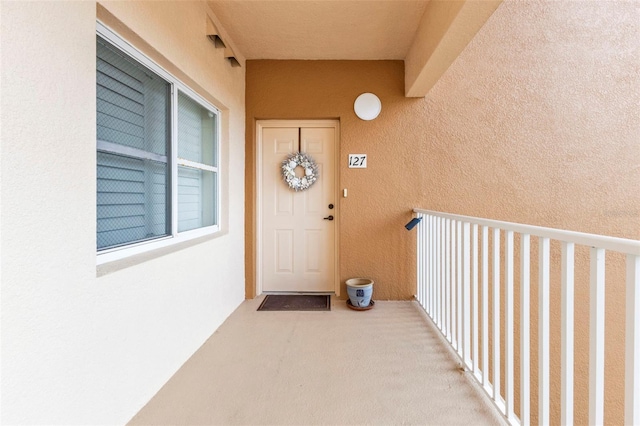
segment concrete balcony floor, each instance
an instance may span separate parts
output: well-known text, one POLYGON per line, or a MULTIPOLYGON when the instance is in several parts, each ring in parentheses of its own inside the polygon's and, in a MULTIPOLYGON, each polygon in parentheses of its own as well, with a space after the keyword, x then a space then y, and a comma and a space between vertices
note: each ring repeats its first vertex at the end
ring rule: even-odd
POLYGON ((257 312, 262 297, 243 303, 131 421, 132 425, 144 424, 301 425, 327 425, 380 424, 388 425, 505 424, 467 372, 462 372, 460 364, 416 302, 377 301, 373 310, 360 312, 348 309, 344 301, 332 299, 332 312, 257 312))

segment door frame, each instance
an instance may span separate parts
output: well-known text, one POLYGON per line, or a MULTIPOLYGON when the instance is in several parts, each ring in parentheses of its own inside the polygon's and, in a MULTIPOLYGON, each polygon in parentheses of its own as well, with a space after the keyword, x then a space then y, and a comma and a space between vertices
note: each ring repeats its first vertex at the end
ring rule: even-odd
POLYGON ((340 201, 339 197, 340 153, 340 124, 339 120, 320 120, 256 120, 256 152, 255 185, 255 206, 256 212, 255 227, 256 233, 254 238, 255 244, 255 296, 262 294, 263 281, 262 272, 263 260, 262 245, 262 192, 262 173, 263 169, 262 162, 263 157, 262 132, 263 128, 297 128, 312 127, 333 128, 335 137, 334 156, 335 165, 334 170, 334 193, 335 197, 334 244, 334 292, 336 296, 340 296, 339 261, 339 251, 340 201))

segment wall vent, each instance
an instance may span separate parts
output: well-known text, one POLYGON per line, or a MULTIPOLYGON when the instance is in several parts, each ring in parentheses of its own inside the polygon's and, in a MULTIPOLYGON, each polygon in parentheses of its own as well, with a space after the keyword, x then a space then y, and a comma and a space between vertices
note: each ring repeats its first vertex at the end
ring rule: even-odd
POLYGON ((219 35, 215 34, 207 34, 207 36, 209 39, 209 40, 213 42, 216 48, 225 48, 226 46, 224 42, 220 37, 219 35))
POLYGON ((213 43, 216 48, 223 48, 225 58, 228 59, 232 67, 240 67, 241 65, 230 46, 227 46, 220 34, 216 26, 209 16, 207 17, 206 28, 206 34, 208 39, 213 43))

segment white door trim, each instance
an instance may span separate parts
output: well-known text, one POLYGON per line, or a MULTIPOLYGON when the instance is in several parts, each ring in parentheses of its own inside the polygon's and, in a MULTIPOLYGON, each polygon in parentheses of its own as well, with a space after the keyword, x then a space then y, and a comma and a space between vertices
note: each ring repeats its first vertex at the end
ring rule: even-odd
POLYGON ((261 192, 262 184, 262 160, 263 156, 262 147, 262 132, 263 128, 275 127, 305 128, 303 127, 317 127, 333 128, 335 133, 335 152, 334 189, 335 203, 334 250, 335 254, 334 261, 334 291, 336 296, 340 296, 339 261, 339 229, 340 221, 339 176, 340 165, 339 156, 340 151, 339 130, 339 120, 256 120, 256 160, 255 177, 254 181, 256 194, 255 203, 256 212, 255 233, 255 291, 256 296, 262 294, 263 281, 262 272, 262 252, 261 248, 262 242, 262 196, 261 192))

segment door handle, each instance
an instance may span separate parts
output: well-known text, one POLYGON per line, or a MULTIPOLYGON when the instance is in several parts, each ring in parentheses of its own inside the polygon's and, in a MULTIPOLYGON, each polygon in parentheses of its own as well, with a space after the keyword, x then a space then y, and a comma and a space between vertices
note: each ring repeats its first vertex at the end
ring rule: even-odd
POLYGON ((333 221, 334 220, 334 216, 333 215, 329 215, 329 216, 322 218, 325 220, 333 221))

